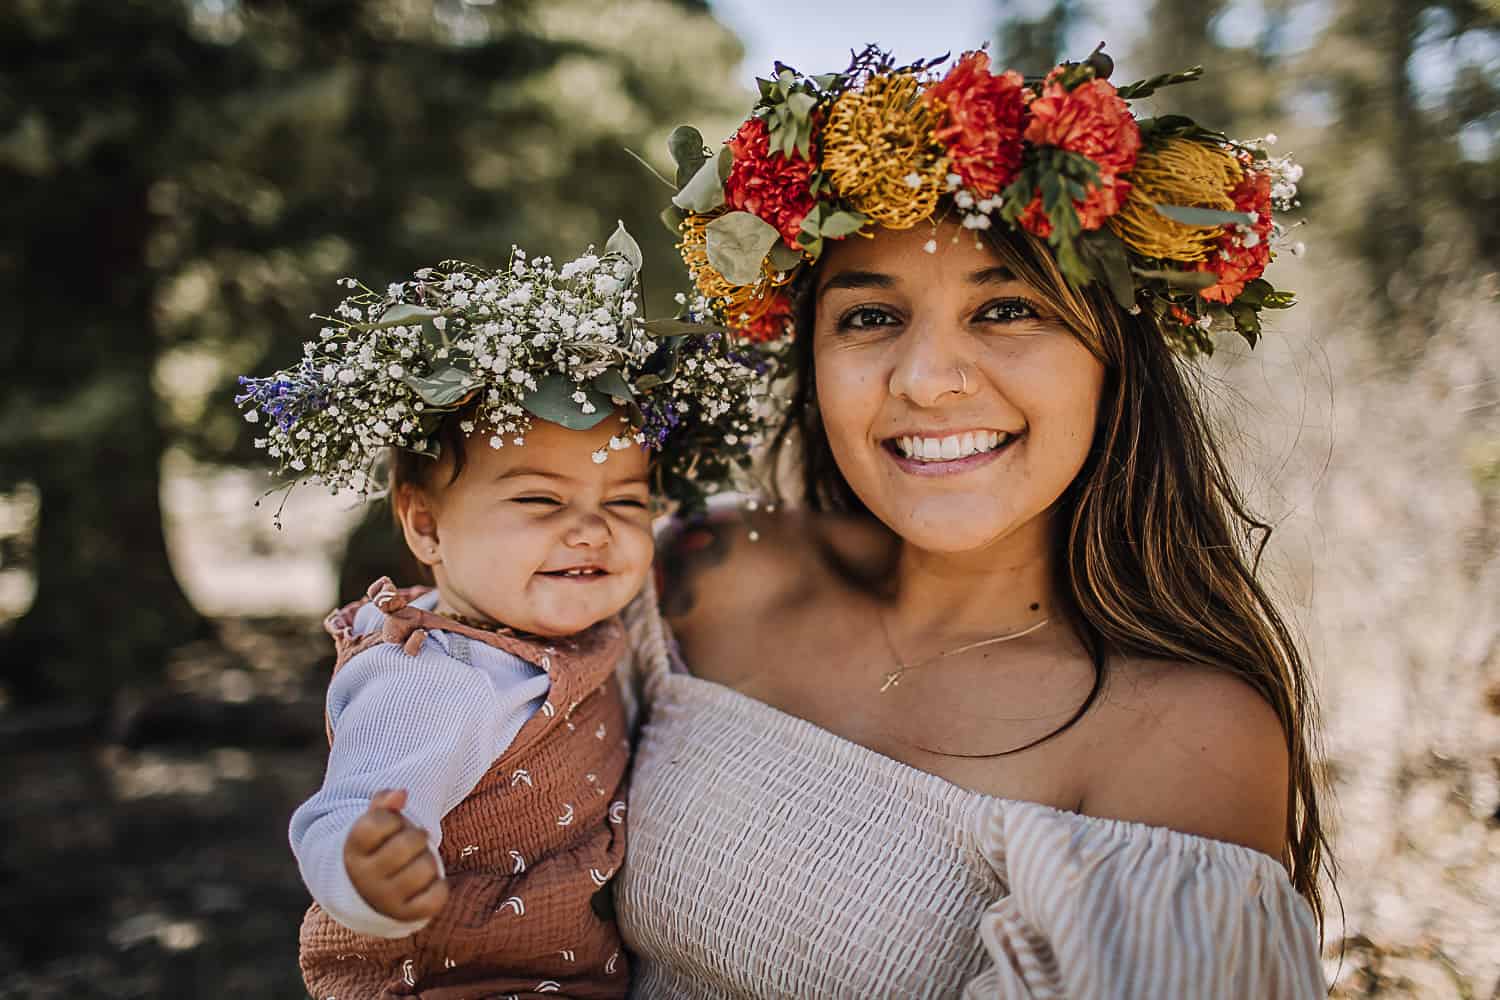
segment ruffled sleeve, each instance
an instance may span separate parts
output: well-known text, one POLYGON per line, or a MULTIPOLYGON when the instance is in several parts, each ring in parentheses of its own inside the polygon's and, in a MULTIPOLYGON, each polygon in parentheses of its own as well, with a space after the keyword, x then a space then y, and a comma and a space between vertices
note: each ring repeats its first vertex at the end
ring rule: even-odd
POLYGON ((1018 998, 1078 1000, 1175 997, 1304 999, 1326 997, 1313 912, 1292 887, 1284 869, 1272 858, 1244 847, 1141 824, 1085 817, 1030 803, 1000 802, 980 815, 975 837, 1008 891, 982 914, 979 933, 990 960, 985 970, 966 987, 965 998, 1018 998))

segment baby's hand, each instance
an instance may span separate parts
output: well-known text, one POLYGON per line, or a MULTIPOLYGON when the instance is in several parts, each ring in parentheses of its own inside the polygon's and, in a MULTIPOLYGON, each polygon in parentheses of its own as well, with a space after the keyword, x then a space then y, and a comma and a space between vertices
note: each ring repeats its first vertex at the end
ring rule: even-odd
POLYGON ((435 915, 447 901, 449 892, 446 882, 440 878, 437 860, 428 845, 427 833, 407 820, 399 811, 406 804, 406 790, 377 792, 371 799, 370 808, 353 825, 345 842, 343 856, 346 871, 359 894, 374 910, 391 919, 402 921, 425 920, 435 915))

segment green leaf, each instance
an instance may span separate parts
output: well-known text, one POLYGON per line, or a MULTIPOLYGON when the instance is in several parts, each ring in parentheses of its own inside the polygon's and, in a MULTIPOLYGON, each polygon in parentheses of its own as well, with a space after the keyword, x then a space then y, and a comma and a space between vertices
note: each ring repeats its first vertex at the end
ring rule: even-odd
POLYGON ((716 160, 705 160, 686 185, 672 199, 672 204, 687 211, 703 214, 712 212, 724 203, 725 193, 716 160))
POLYGON ((734 159, 733 153, 727 144, 720 147, 715 159, 717 165, 718 177, 721 184, 727 181, 733 165, 734 159))
POLYGON ((615 368, 610 368, 596 376, 592 381, 592 387, 608 396, 618 398, 627 402, 634 402, 635 394, 631 387, 619 370, 615 368))
POLYGON ((1158 89, 1199 79, 1203 74, 1203 66, 1196 66, 1183 71, 1159 75, 1118 88, 1117 92, 1119 97, 1127 101, 1151 96, 1158 89))
POLYGON ((801 252, 789 246, 782 240, 777 240, 772 246, 769 252, 770 260, 773 268, 780 272, 787 272, 792 270, 802 263, 803 257, 801 252))
POLYGON ((681 226, 688 214, 675 205, 670 204, 660 212, 659 218, 674 237, 680 236, 681 226))
POLYGON ((363 326, 367 329, 381 329, 403 325, 413 325, 440 315, 440 310, 426 306, 404 303, 396 303, 385 310, 378 321, 363 326))
POLYGON ((645 330, 650 336, 658 338, 670 338, 723 332, 723 328, 718 325, 694 322, 672 318, 664 318, 645 321, 645 330))
POLYGON ((646 374, 637 379, 637 389, 641 391, 649 391, 664 383, 662 378, 653 374, 646 374))
POLYGON ((1226 225, 1252 225, 1252 220, 1250 214, 1187 206, 1167 205, 1158 203, 1153 206, 1161 214, 1172 220, 1189 226, 1206 227, 1214 227, 1226 225))
POLYGON ((668 139, 668 148, 677 169, 677 185, 679 189, 687 183, 708 157, 702 135, 695 127, 680 124, 671 134, 668 139))
POLYGON ((847 236, 860 231, 868 221, 867 217, 857 212, 840 210, 832 213, 819 225, 819 232, 822 236, 835 238, 847 236))
POLYGON ((775 85, 773 81, 760 78, 756 78, 756 83, 760 96, 762 100, 768 100, 773 96, 775 85))
POLYGON ((462 404, 469 395, 480 387, 481 382, 459 369, 449 366, 435 370, 429 377, 410 374, 403 375, 403 381, 412 388, 428 407, 443 409, 452 409, 462 404))
POLYGON ((1136 294, 1126 247, 1122 241, 1110 231, 1102 229, 1085 233, 1080 241, 1080 248, 1096 275, 1110 291, 1115 301, 1123 309, 1130 310, 1136 307, 1136 294))
POLYGON ((1213 273, 1205 271, 1187 271, 1132 268, 1133 273, 1138 277, 1148 280, 1160 280, 1172 287, 1200 291, 1217 284, 1218 280, 1213 273))
POLYGON ((561 374, 548 374, 539 381, 537 390, 527 395, 521 404, 533 415, 572 430, 589 430, 614 413, 610 397, 595 389, 586 387, 582 389, 587 399, 595 408, 595 412, 586 414, 572 396, 581 388, 561 374))
POLYGON ((785 102, 792 113, 800 122, 807 121, 817 104, 816 98, 808 93, 799 91, 790 95, 785 102))
POLYGON ((643 264, 643 258, 641 250, 638 244, 625 228, 622 220, 617 220, 617 228, 606 243, 605 254, 617 254, 630 265, 633 272, 639 272, 643 264))
POLYGON ((1262 332, 1262 327, 1257 309, 1249 304, 1236 301, 1229 304, 1228 309, 1234 320, 1236 329, 1252 348, 1257 344, 1262 332))
POLYGON ((752 285, 760 278, 763 262, 767 253, 779 236, 775 228, 750 212, 734 211, 715 219, 705 227, 707 261, 728 281, 737 285, 752 285))

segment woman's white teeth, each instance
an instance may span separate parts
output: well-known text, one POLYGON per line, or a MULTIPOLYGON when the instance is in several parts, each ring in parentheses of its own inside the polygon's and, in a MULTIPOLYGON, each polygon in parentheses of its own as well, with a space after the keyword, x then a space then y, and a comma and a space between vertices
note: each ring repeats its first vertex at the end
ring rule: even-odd
POLYGON ((901 437, 897 439, 898 449, 904 457, 926 461, 949 461, 993 450, 1011 439, 1010 435, 992 431, 979 431, 939 438, 901 437))

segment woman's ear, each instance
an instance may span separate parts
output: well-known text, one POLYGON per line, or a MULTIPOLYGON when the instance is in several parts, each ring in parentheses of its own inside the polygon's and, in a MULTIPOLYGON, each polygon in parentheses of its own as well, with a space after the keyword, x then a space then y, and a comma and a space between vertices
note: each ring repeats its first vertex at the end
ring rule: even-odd
POLYGON ((395 499, 397 514, 407 546, 417 560, 428 567, 435 566, 442 562, 439 542, 438 525, 435 506, 426 491, 415 485, 408 483, 401 486, 395 499))

